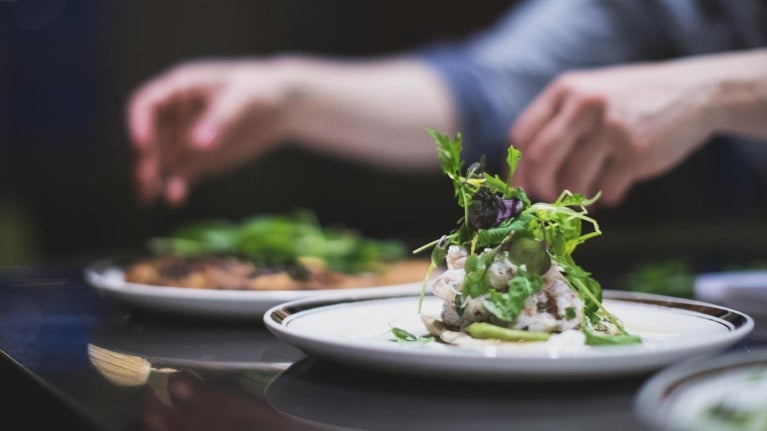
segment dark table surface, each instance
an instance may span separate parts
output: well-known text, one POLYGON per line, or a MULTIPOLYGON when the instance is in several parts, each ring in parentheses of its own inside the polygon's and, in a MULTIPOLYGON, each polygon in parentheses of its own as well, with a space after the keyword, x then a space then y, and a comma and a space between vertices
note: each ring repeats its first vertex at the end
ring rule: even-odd
MULTIPOLYGON (((0 420, 22 429, 40 429, 49 421, 67 429, 121 430, 197 430, 410 429, 447 431, 456 429, 627 430, 648 429, 633 412, 637 391, 650 375, 574 382, 492 384, 404 377, 354 369, 309 357, 273 336, 259 320, 243 322, 163 316, 124 308, 99 296, 84 280, 79 264, 6 271, 0 274, 0 377, 6 395, 11 395, 0 420)), ((750 337, 731 349, 744 352, 766 343, 750 337)))

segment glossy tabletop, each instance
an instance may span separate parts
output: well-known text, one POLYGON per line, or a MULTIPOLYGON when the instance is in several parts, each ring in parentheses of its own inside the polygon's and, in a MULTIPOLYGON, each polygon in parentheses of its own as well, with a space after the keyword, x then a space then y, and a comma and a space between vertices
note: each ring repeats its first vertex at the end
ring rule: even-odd
MULTIPOLYGON (((620 429, 624 431, 648 429, 634 413, 635 394, 650 375, 597 380, 540 383, 482 383, 452 379, 411 378, 355 369, 311 358, 273 336, 258 319, 249 321, 199 320, 126 309, 101 297, 83 279, 81 265, 23 269, 0 273, 0 361, 13 377, 12 383, 34 388, 54 400, 73 417, 97 430, 242 430, 380 429, 459 430, 474 429, 609 430, 620 429)), ((731 349, 746 352, 767 343, 753 335, 731 349)), ((51 406, 35 405, 36 397, 21 401, 41 413, 51 406)))

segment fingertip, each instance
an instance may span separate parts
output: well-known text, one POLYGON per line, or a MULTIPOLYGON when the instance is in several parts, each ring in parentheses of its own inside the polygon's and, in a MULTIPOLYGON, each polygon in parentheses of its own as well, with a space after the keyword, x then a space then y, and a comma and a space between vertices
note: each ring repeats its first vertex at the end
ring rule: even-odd
POLYGON ((155 138, 154 131, 155 121, 154 114, 151 109, 145 106, 132 107, 129 115, 127 127, 129 140, 132 146, 140 151, 150 150, 152 142, 155 138))
POLYGON ((147 95, 147 91, 145 88, 138 91, 132 95, 127 105, 126 120, 126 124, 131 142, 134 146, 141 148, 146 146, 149 140, 150 129, 150 124, 149 113, 151 110, 147 95))
POLYGON ((167 181, 165 188, 165 194, 167 203, 174 207, 180 206, 186 199, 188 189, 187 182, 183 179, 179 177, 174 177, 167 181))
POLYGON ((209 123, 205 122, 199 122, 193 129, 191 139, 193 144, 196 148, 205 149, 215 146, 215 142, 218 134, 216 127, 209 123))
POLYGON ((602 200, 607 208, 614 208, 619 206, 623 200, 627 190, 609 190, 603 190, 601 201, 602 200))
POLYGON ((603 198, 601 200, 602 206, 606 208, 614 208, 616 207, 618 202, 617 201, 614 197, 609 197, 611 196, 605 197, 603 194, 603 198))
POLYGON ((135 147, 140 148, 146 148, 148 144, 150 137, 149 127, 147 121, 137 119, 129 123, 129 135, 132 143, 135 147))
POLYGON ((515 123, 510 130, 507 137, 511 145, 518 149, 524 148, 527 142, 525 138, 525 134, 523 132, 523 126, 520 126, 519 123, 515 123))
POLYGON ((603 183, 600 201, 607 207, 613 208, 618 206, 622 203, 630 188, 630 182, 628 178, 624 176, 620 177, 613 177, 603 183))
POLYGON ((135 180, 141 183, 156 183, 159 179, 158 175, 159 171, 159 160, 156 152, 146 152, 138 155, 134 163, 134 170, 135 180))
POLYGON ((158 185, 153 178, 147 178, 141 165, 135 169, 134 176, 136 198, 139 205, 146 207, 151 206, 155 199, 158 191, 158 185))

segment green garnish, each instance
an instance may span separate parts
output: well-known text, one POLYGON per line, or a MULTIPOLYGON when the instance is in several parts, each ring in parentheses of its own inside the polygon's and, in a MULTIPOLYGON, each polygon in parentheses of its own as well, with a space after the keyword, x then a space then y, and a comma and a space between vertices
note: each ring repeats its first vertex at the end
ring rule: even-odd
POLYGON ((512 278, 509 282, 509 288, 507 292, 502 293, 493 289, 487 291, 487 297, 484 301, 484 305, 487 310, 496 317, 503 321, 512 322, 519 314, 524 307, 525 300, 532 294, 538 292, 543 286, 543 280, 538 274, 528 274, 524 267, 520 267, 516 274, 512 278))
POLYGON ((213 220, 184 224, 174 230, 166 237, 152 238, 149 243, 150 249, 157 254, 173 254, 183 256, 232 255, 247 259, 260 266, 279 266, 300 264, 303 259, 317 259, 324 263, 329 269, 350 274, 377 270, 380 263, 391 262, 402 258, 407 254, 404 245, 398 242, 377 240, 366 238, 351 230, 345 229, 322 228, 311 212, 303 211, 290 215, 259 215, 237 223, 220 220, 213 220))
POLYGON ((466 330, 472 337, 480 339, 494 339, 504 341, 545 341, 549 339, 551 335, 550 333, 513 329, 499 326, 484 322, 476 322, 467 326, 466 330))
MULTIPOLYGON (((449 245, 461 246, 468 251, 464 269, 465 273, 461 294, 462 301, 485 295, 484 306, 495 317, 504 322, 512 322, 519 314, 529 296, 541 289, 543 282, 541 277, 553 265, 561 268, 565 279, 577 293, 584 306, 582 326, 588 344, 632 344, 641 342, 640 338, 628 334, 617 319, 603 307, 601 286, 589 273, 574 263, 572 255, 576 248, 587 240, 601 235, 598 223, 588 215, 587 207, 599 199, 599 194, 590 198, 565 190, 553 203, 531 202, 522 188, 511 186, 511 179, 521 158, 521 152, 512 146, 508 147, 506 162, 509 174, 505 180, 484 171, 484 159, 470 166, 464 171, 461 157, 462 145, 460 132, 454 137, 426 129, 437 143, 439 162, 442 170, 453 182, 455 196, 464 213, 457 226, 452 232, 413 251, 418 253, 431 249, 431 262, 429 274, 444 261, 449 245), (520 268, 510 281, 506 293, 491 288, 487 271, 492 262, 499 254, 520 268), (599 322, 608 322, 619 330, 620 335, 604 335, 593 326, 599 322)), ((424 282, 418 306, 419 313, 427 286, 424 282)), ((566 311, 569 319, 577 315, 574 309, 566 311)), ((457 312, 461 308, 456 301, 457 312)))
POLYGON ((425 343, 433 341, 435 339, 432 337, 420 337, 415 335, 408 331, 398 327, 391 326, 390 331, 395 338, 394 342, 395 341, 402 342, 412 342, 425 343))

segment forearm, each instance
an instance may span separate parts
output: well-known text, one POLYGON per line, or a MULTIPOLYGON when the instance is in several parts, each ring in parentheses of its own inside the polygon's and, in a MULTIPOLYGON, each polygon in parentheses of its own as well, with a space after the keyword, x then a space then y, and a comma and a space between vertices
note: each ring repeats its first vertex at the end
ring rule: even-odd
POLYGON ((711 56, 712 92, 711 103, 709 111, 712 124, 716 132, 753 136, 762 139, 767 139, 767 49, 760 49, 716 56, 711 56))
POLYGON ((393 59, 369 61, 333 61, 291 57, 278 60, 277 67, 282 68, 288 90, 283 117, 285 137, 310 148, 382 166, 403 169, 437 168, 434 144, 423 128, 429 127, 442 132, 453 133, 456 126, 455 109, 449 93, 437 74, 426 65, 414 59, 393 59))

